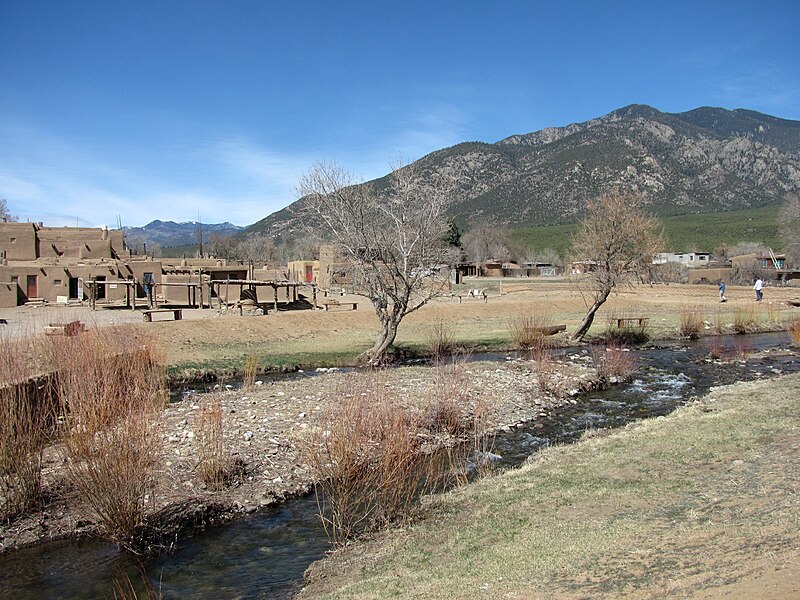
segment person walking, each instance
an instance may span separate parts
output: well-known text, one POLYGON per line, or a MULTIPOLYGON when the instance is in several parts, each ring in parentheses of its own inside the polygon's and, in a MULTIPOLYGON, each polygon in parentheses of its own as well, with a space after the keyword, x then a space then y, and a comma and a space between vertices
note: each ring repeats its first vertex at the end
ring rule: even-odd
POLYGON ((764 283, 762 279, 758 277, 755 282, 753 289, 755 290, 756 294, 756 301, 761 302, 763 295, 763 291, 762 293, 764 283))
POLYGON ((719 287, 719 300, 721 303, 727 301, 727 298, 725 297, 726 285, 724 281, 725 280, 720 280, 719 287))

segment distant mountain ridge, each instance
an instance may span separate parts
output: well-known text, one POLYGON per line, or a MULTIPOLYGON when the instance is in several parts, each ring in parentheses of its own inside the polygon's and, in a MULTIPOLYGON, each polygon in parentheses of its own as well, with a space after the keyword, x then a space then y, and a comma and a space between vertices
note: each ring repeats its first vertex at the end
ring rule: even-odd
MULTIPOLYGON (((125 226, 121 228, 125 232, 127 244, 133 246, 140 244, 157 244, 164 248, 176 246, 188 245, 197 243, 197 222, 179 222, 155 220, 142 227, 133 227, 125 226)), ((204 241, 208 241, 210 236, 228 237, 236 234, 245 228, 227 222, 214 224, 201 223, 204 241)))
MULTIPOLYGON (((413 164, 418 177, 451 186, 456 190, 448 211, 463 225, 479 222, 517 226, 558 224, 579 220, 587 201, 608 190, 620 188, 640 192, 650 212, 663 215, 715 212, 764 206, 779 201, 786 192, 800 191, 800 121, 786 120, 749 110, 703 107, 681 113, 665 113, 647 105, 633 104, 588 121, 508 137, 495 143, 466 142, 428 154, 413 164)), ((263 233, 273 238, 289 236, 299 231, 302 223, 314 223, 304 198, 246 228, 242 234, 263 233)), ((380 189, 387 183, 385 177, 366 183, 380 189)))

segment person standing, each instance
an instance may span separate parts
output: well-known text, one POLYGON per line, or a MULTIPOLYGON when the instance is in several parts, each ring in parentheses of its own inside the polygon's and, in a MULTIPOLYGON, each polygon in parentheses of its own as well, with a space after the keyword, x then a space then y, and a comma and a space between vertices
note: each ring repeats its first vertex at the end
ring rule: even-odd
POLYGON ((756 301, 761 302, 763 295, 763 291, 762 293, 764 283, 760 277, 758 277, 755 283, 753 288, 756 293, 756 301))
POLYGON ((725 280, 720 280, 719 287, 719 301, 722 302, 726 302, 727 298, 725 296, 726 285, 724 281, 725 280))

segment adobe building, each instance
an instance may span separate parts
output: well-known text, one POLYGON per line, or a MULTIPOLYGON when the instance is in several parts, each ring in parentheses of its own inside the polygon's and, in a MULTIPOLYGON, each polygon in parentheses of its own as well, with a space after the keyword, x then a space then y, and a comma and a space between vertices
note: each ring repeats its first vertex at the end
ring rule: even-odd
POLYGON ((123 231, 99 228, 45 227, 39 223, 1 223, 0 227, 0 308, 7 308, 29 303, 77 303, 89 299, 93 307, 129 303, 143 305, 149 301, 176 306, 211 306, 213 301, 235 303, 243 299, 250 288, 257 290, 258 301, 266 303, 291 302, 297 299, 298 293, 295 285, 280 286, 287 276, 273 267, 257 270, 242 264, 230 264, 220 259, 160 259, 132 254, 126 245, 123 231), (224 297, 218 297, 224 281, 255 281, 253 285, 237 284, 227 286, 224 297))
MULTIPOLYGON (((12 223, 2 222, 0 226, 0 283, 4 284, 0 290, 0 307, 12 307, 32 301, 66 302, 70 299, 81 300, 84 296, 83 282, 93 278, 115 280, 127 277, 120 270, 120 263, 130 261, 131 255, 125 244, 123 232, 103 228, 44 227, 41 223, 12 223)), ((127 270, 132 277, 137 270, 128 266, 127 270)))

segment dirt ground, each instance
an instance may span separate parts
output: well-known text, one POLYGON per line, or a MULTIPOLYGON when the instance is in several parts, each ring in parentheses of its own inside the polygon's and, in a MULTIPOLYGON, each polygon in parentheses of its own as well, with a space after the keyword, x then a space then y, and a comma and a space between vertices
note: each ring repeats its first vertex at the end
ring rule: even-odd
MULTIPOLYGON (((0 335, 16 336, 40 332, 48 323, 81 320, 89 326, 122 325, 131 326, 156 338, 170 365, 218 366, 242 363, 244 355, 253 354, 269 362, 296 365, 344 366, 352 363, 356 355, 371 346, 378 327, 378 321, 368 301, 361 296, 345 296, 341 302, 358 302, 358 310, 300 311, 271 313, 265 316, 239 316, 237 312, 221 313, 216 309, 183 309, 183 321, 171 321, 171 315, 157 315, 154 323, 144 323, 140 312, 121 309, 90 310, 86 307, 20 307, 0 310, 0 316, 9 322, 0 328, 0 335)), ((443 323, 456 341, 474 349, 510 347, 509 321, 524 315, 534 314, 552 324, 564 324, 573 332, 586 310, 584 298, 572 283, 536 281, 492 284, 487 302, 471 298, 445 297, 437 299, 402 321, 397 343, 424 348, 430 336, 430 325, 443 323)), ((785 300, 800 298, 800 288, 766 288, 764 302, 756 303, 750 287, 728 286, 728 303, 719 304, 716 286, 658 285, 623 288, 600 309, 591 332, 597 333, 606 327, 608 318, 614 315, 649 317, 648 329, 652 337, 676 337, 680 311, 690 308, 702 311, 710 334, 718 321, 730 328, 737 311, 752 311, 764 329, 773 328, 792 318, 800 318, 800 309, 785 304, 785 300)))

